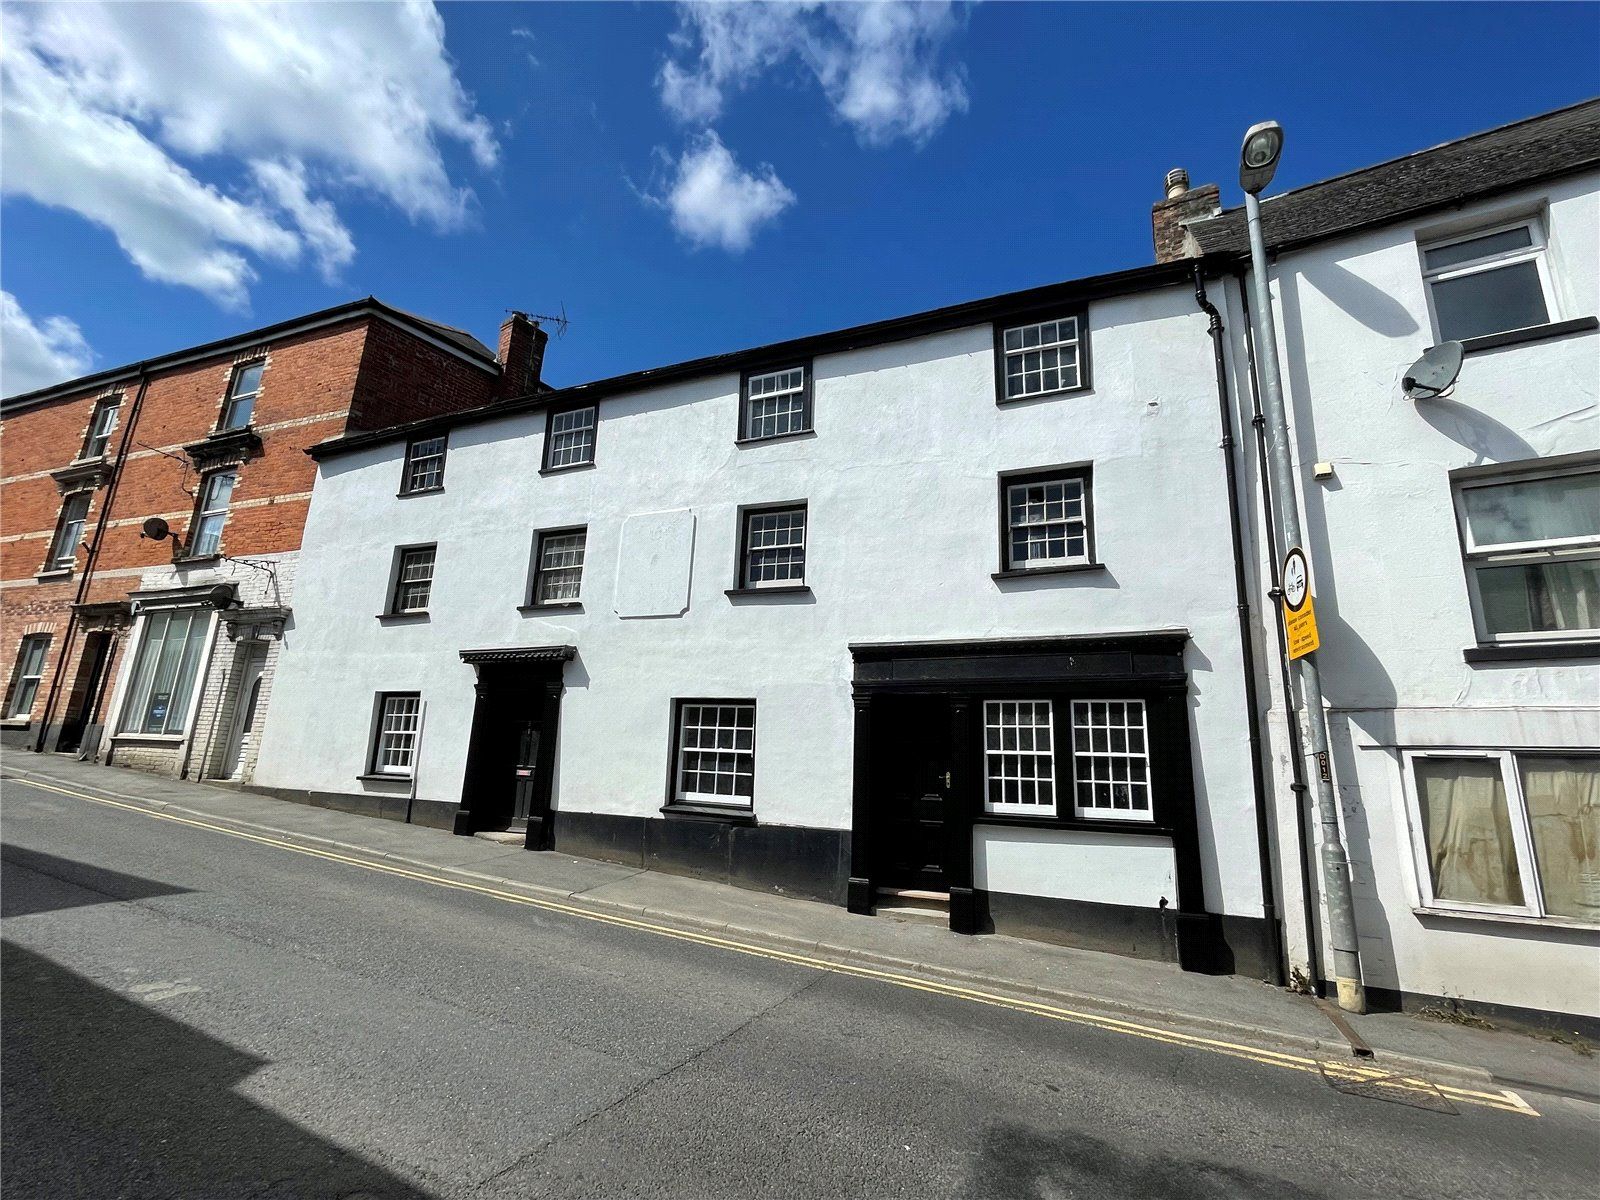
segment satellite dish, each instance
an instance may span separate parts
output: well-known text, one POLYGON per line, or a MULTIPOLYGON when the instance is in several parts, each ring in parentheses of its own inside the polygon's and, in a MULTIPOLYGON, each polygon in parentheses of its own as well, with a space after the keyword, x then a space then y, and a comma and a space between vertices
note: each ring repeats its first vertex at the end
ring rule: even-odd
POLYGON ((143 522, 141 537, 159 541, 169 536, 170 530, 169 524, 165 519, 158 517, 150 517, 143 522))
POLYGON ((1402 380, 1402 388, 1409 399, 1416 400, 1438 397, 1456 383, 1463 364, 1464 347, 1460 341, 1445 341, 1427 350, 1420 359, 1409 368, 1402 380))

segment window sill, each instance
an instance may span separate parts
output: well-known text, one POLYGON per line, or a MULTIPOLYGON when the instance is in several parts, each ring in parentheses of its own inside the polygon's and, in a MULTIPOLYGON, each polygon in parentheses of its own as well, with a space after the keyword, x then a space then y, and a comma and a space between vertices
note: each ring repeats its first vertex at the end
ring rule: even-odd
POLYGON ((403 490, 397 492, 397 498, 406 498, 416 496, 432 495, 443 493, 445 489, 442 485, 432 487, 403 490))
POLYGON ((1012 397, 997 395, 995 402, 998 408, 1024 404, 1037 401, 1087 392, 1091 390, 1091 384, 1085 383, 1075 387, 1058 389, 1052 391, 1035 393, 1012 397))
POLYGON ((1442 918, 1516 926, 1529 926, 1541 928, 1587 930, 1600 929, 1600 923, 1574 918, 1554 916, 1539 916, 1517 913, 1498 913, 1425 906, 1412 906, 1413 914, 1420 918, 1442 918))
POLYGON ((31 717, 0 718, 0 730, 15 731, 25 730, 31 727, 31 717))
POLYGON ((1053 816, 1033 816, 991 813, 982 813, 973 818, 976 825, 990 825, 1128 834, 1171 838, 1174 834, 1173 828, 1152 821, 1086 818, 1053 816))
POLYGON ((1543 642, 1486 644, 1464 648, 1463 658, 1468 664, 1485 663, 1506 663, 1600 658, 1600 641, 1581 642, 1543 642))
POLYGON ((735 437, 735 446, 750 446, 813 438, 817 436, 814 429, 805 429, 782 434, 760 437, 735 437))
POLYGON ((379 773, 364 773, 356 776, 357 782, 376 783, 395 783, 410 784, 413 777, 409 774, 404 775, 379 773))
POLYGON ((760 587, 745 587, 726 589, 724 594, 731 599, 765 596, 812 596, 812 590, 807 584, 795 585, 760 587))
POLYGON ((383 624, 408 624, 425 623, 429 621, 430 615, 426 610, 417 612, 377 614, 376 619, 383 624))
POLYGON ((728 824, 754 827, 757 823, 753 809, 703 805, 670 803, 661 807, 660 812, 670 819, 682 819, 708 821, 720 821, 728 824))
POLYGON ((1468 354, 1566 336, 1570 334, 1590 331, 1600 328, 1600 318, 1590 316, 1522 328, 1462 340, 1463 351, 1468 354))
POLYGON ((540 467, 539 474, 543 476, 555 475, 578 471, 594 469, 597 464, 592 460, 587 462, 555 467, 540 467))
POLYGON ((1025 578, 1098 571, 1103 571, 1107 568, 1104 563, 1090 562, 1035 568, 1008 569, 992 573, 991 578, 998 582, 1025 578))
POLYGON ((117 743, 137 743, 176 746, 181 744, 186 739, 187 734, 163 734, 128 732, 112 734, 112 742, 117 743))
POLYGON ((219 553, 212 554, 176 557, 172 561, 173 566, 181 568, 214 565, 220 562, 223 556, 219 553))
POLYGON ((35 573, 34 577, 37 582, 58 582, 68 580, 73 576, 75 568, 70 567, 62 568, 47 568, 35 573))
POLYGON ((583 604, 579 601, 564 601, 560 602, 553 602, 537 603, 518 606, 518 611, 525 614, 537 614, 542 612, 559 611, 583 611, 583 604))

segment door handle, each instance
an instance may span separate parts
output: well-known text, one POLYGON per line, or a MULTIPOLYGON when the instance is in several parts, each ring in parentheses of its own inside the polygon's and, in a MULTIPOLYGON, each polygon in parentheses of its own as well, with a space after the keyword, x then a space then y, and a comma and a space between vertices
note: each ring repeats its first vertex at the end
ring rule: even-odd
POLYGON ((952 774, 948 769, 944 774, 944 784, 947 789, 952 786, 952 774))

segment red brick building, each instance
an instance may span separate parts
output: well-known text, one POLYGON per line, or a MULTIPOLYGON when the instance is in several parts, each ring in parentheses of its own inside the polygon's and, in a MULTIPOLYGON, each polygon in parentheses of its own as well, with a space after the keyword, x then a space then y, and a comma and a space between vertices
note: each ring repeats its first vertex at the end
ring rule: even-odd
MULTIPOLYGON (((0 738, 7 746, 77 754, 187 777, 249 779, 280 640, 292 626, 293 575, 316 468, 304 449, 345 433, 373 430, 537 391, 546 334, 519 313, 503 324, 498 355, 468 334, 368 299, 0 401, 0 670, 6 670, 0 738)), ((414 483, 429 485, 429 446, 418 443, 414 483)))

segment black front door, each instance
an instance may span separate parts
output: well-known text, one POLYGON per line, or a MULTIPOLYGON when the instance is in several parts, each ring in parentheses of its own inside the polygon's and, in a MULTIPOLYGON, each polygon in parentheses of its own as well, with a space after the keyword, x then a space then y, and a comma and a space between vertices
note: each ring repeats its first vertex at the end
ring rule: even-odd
POLYGON ((78 671, 68 701, 66 716, 59 734, 56 749, 59 753, 77 751, 82 744, 85 731, 97 710, 104 673, 112 642, 111 636, 103 632, 94 632, 86 635, 78 671))
POLYGON ((518 720, 518 747, 513 772, 513 802, 510 828, 524 828, 535 804, 539 755, 541 737, 540 720, 536 717, 523 717, 518 720))
POLYGON ((480 663, 461 806, 455 826, 457 832, 502 831, 526 832, 529 848, 547 847, 556 732, 559 712, 561 662, 512 662, 480 663))
POLYGON ((948 701, 941 697, 899 697, 883 701, 887 737, 883 755, 878 755, 880 811, 880 870, 875 872, 879 886, 943 892, 948 890, 946 871, 947 838, 946 827, 952 795, 953 765, 948 701))

